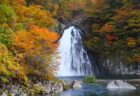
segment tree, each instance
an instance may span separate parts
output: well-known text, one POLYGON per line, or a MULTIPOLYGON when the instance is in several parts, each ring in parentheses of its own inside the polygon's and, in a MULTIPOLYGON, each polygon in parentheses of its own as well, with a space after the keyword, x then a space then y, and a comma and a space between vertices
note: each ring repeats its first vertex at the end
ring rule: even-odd
POLYGON ((42 7, 38 5, 30 5, 29 7, 19 4, 15 6, 14 7, 15 11, 16 9, 17 18, 17 22, 23 23, 25 26, 24 28, 27 28, 30 24, 34 24, 41 27, 46 27, 50 28, 54 23, 55 25, 55 21, 52 16, 52 15, 49 11, 42 9, 42 7), (20 10, 21 9, 23 10, 20 10))
POLYGON ((0 4, 0 43, 3 44, 4 44, 8 47, 10 47, 11 41, 12 43, 12 38, 11 38, 13 34, 14 25, 16 21, 16 15, 14 9, 10 7, 5 4, 0 4))
POLYGON ((30 29, 28 31, 24 31, 24 30, 16 32, 13 37, 14 43, 13 41, 12 48, 14 50, 15 50, 17 55, 20 54, 24 55, 23 56, 20 61, 21 61, 27 65, 28 65, 29 69, 27 69, 29 77, 31 76, 29 75, 36 77, 42 77, 39 79, 54 79, 54 73, 57 68, 58 64, 53 62, 53 61, 57 61, 52 59, 56 56, 55 50, 58 44, 54 42, 59 38, 59 35, 57 33, 53 32, 49 32, 48 29, 39 27, 37 26, 30 26, 30 29))
POLYGON ((8 79, 8 77, 11 77, 20 81, 20 82, 24 81, 22 82, 27 82, 28 80, 28 79, 24 73, 24 68, 16 61, 18 61, 16 57, 14 57, 12 53, 7 49, 5 45, 2 45, 0 48, 0 80, 4 81, 2 82, 7 82, 11 79, 8 79))
POLYGON ((27 54, 32 54, 43 52, 44 54, 44 51, 48 51, 49 52, 55 50, 55 49, 57 46, 56 42, 55 44, 54 42, 58 39, 59 35, 57 33, 53 32, 49 32, 48 29, 44 28, 41 28, 37 26, 31 26, 30 29, 31 30, 25 31, 24 30, 16 32, 16 34, 14 34, 13 39, 14 40, 13 44, 13 48, 17 50, 17 52, 19 52, 27 54))

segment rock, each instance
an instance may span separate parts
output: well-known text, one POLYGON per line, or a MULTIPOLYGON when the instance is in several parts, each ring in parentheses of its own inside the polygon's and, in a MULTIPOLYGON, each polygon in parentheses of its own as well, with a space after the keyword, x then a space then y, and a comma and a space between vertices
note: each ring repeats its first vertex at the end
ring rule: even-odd
POLYGON ((112 81, 108 83, 107 88, 108 89, 136 89, 136 87, 126 82, 124 82, 120 80, 115 80, 117 81, 112 81))
POLYGON ((139 87, 140 85, 140 84, 135 84, 136 87, 139 87))
POLYGON ((51 83, 44 84, 40 86, 36 87, 42 89, 40 93, 40 94, 44 94, 45 95, 46 94, 55 93, 63 91, 63 87, 62 84, 54 84, 50 82, 51 83))
POLYGON ((32 90, 29 91, 29 96, 34 96, 34 91, 32 90))
POLYGON ((23 93, 24 94, 20 94, 20 96, 29 96, 27 94, 23 93))
POLYGON ((63 91, 63 87, 62 84, 58 84, 54 85, 54 91, 57 92, 62 92, 63 91))
POLYGON ((4 92, 1 88, 0 92, 0 96, 7 96, 7 94, 10 94, 10 96, 29 96, 27 95, 32 96, 34 96, 36 92, 37 93, 44 95, 43 96, 47 94, 61 92, 63 91, 63 87, 61 83, 57 83, 49 82, 45 83, 47 82, 44 83, 43 81, 43 83, 39 82, 35 84, 32 84, 31 88, 27 87, 26 90, 25 90, 24 86, 22 89, 22 85, 20 88, 20 84, 18 85, 19 84, 14 85, 10 85, 12 84, 4 86, 5 91, 4 92), (23 92, 25 91, 26 93, 23 92))
POLYGON ((75 81, 73 85, 73 88, 82 88, 82 82, 80 81, 75 81))
POLYGON ((72 80, 62 80, 64 90, 66 90, 73 87, 74 81, 72 80))
POLYGON ((9 96, 4 92, 3 91, 2 95, 0 95, 1 96, 9 96))
POLYGON ((56 32, 57 32, 62 35, 64 30, 66 27, 66 25, 62 23, 59 22, 59 21, 54 25, 52 26, 51 31, 56 32))

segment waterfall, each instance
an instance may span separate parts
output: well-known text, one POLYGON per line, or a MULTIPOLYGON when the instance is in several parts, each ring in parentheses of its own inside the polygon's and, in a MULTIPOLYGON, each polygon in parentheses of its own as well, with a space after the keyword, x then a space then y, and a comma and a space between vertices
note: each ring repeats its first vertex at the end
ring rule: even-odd
POLYGON ((59 69, 57 72, 57 75, 60 76, 78 76, 93 75, 93 70, 91 62, 87 53, 85 49, 84 48, 82 38, 82 32, 79 28, 72 26, 65 30, 60 40, 59 41, 60 44, 57 51, 59 52, 60 59, 59 62, 60 62, 59 69))

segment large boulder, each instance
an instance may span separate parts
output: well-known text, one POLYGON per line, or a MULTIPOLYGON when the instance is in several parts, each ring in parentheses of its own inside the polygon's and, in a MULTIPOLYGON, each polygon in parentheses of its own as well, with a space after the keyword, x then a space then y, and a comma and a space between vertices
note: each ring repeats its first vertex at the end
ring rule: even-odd
POLYGON ((112 81, 108 83, 107 88, 108 89, 136 89, 136 87, 126 82, 124 82, 120 80, 115 80, 117 81, 112 81))
POLYGON ((62 82, 64 90, 66 90, 73 87, 74 81, 72 80, 62 80, 62 82))
POLYGON ((73 85, 73 88, 82 88, 82 82, 80 81, 75 81, 73 85))

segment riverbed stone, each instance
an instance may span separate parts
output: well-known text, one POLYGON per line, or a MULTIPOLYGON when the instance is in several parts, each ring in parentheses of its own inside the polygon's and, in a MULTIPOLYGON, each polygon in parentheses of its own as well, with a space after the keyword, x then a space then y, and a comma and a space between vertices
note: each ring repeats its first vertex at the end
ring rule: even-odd
POLYGON ((136 89, 136 87, 126 82, 124 82, 120 80, 115 80, 117 81, 112 81, 108 83, 107 88, 108 89, 136 89))

